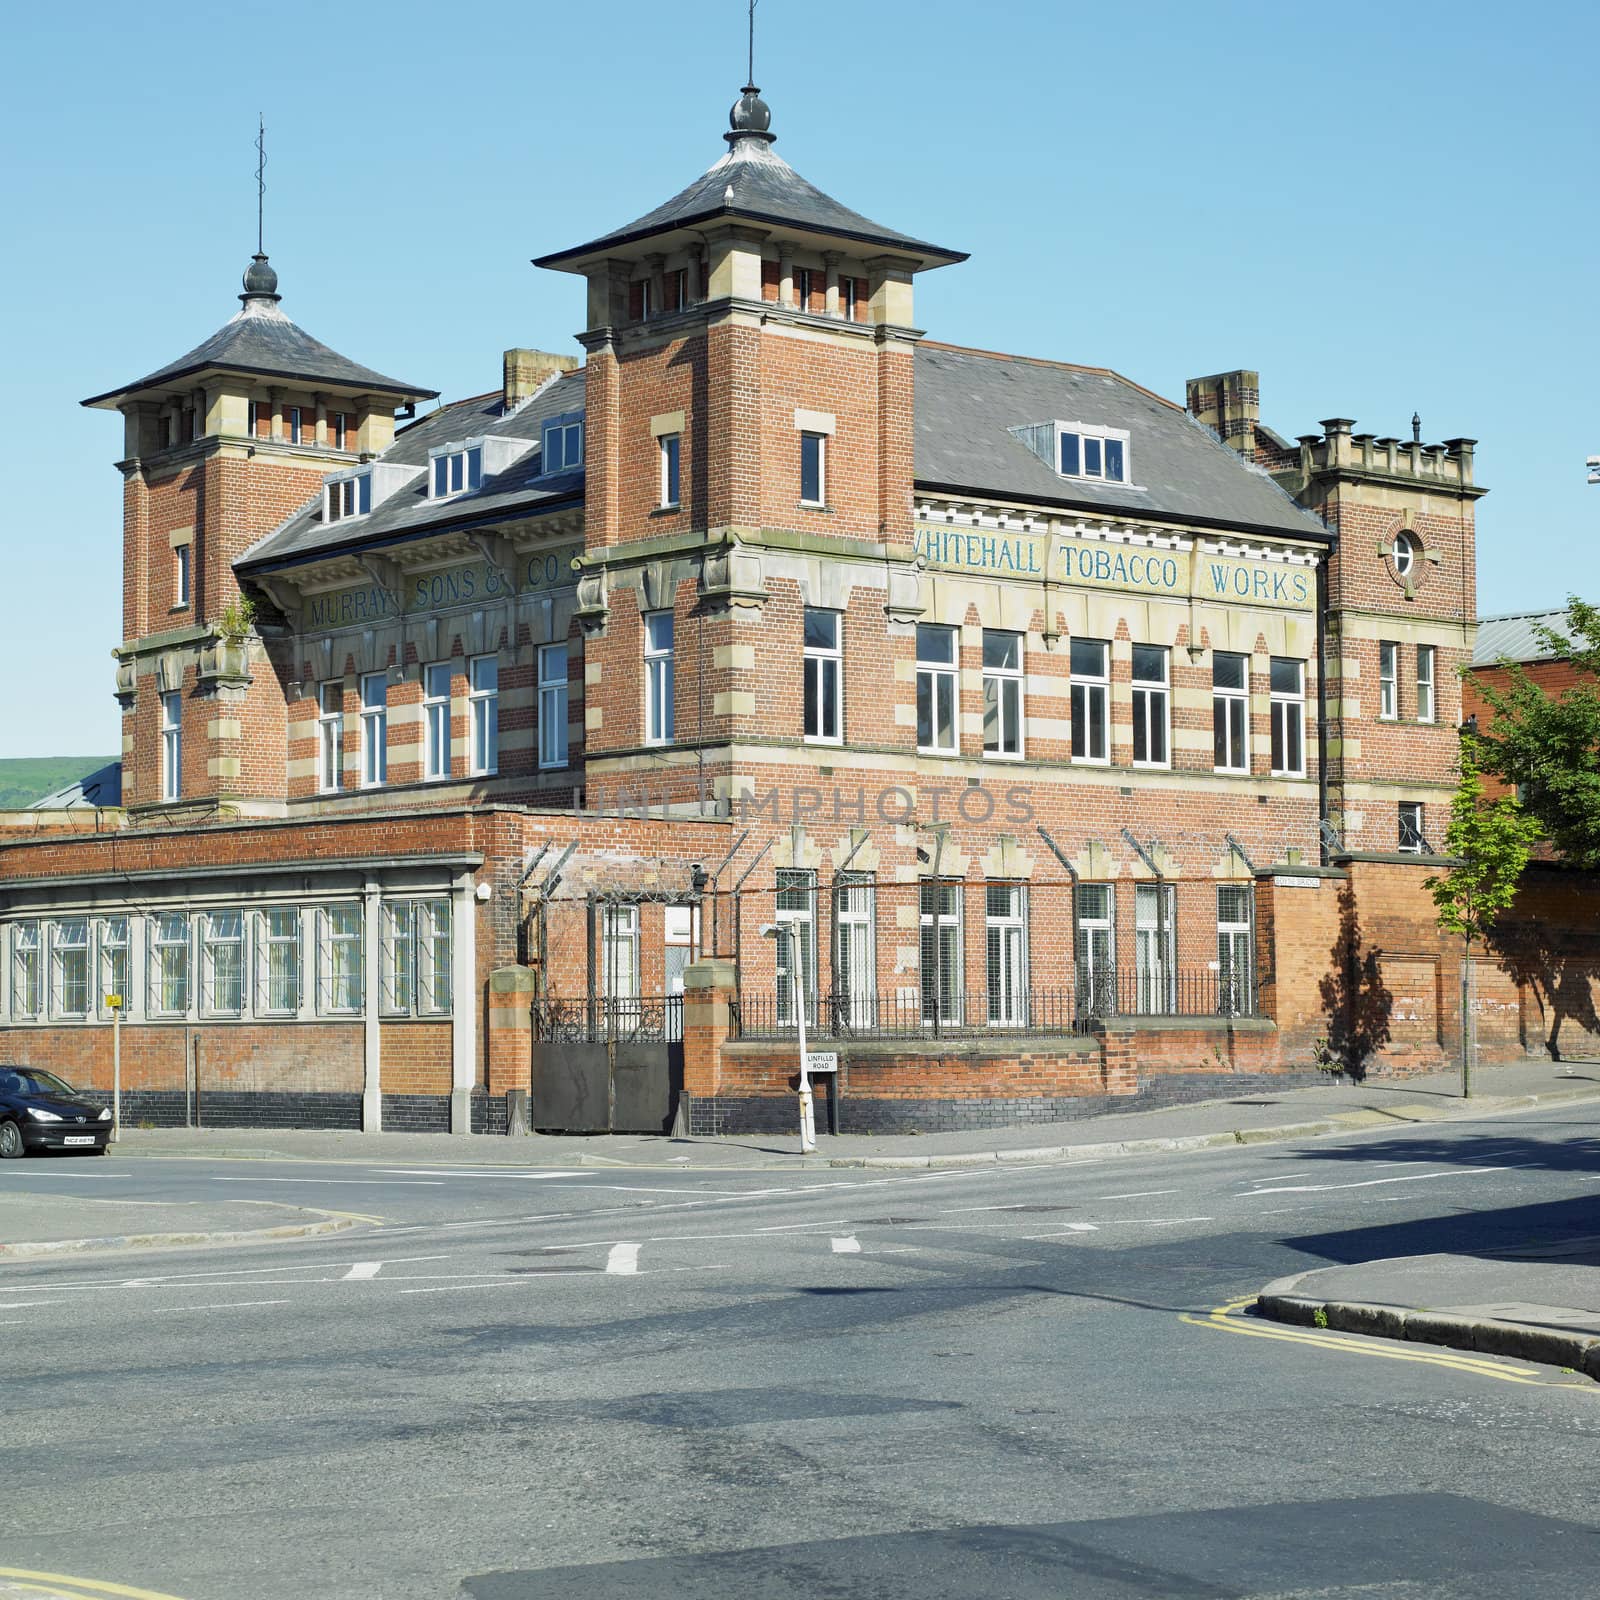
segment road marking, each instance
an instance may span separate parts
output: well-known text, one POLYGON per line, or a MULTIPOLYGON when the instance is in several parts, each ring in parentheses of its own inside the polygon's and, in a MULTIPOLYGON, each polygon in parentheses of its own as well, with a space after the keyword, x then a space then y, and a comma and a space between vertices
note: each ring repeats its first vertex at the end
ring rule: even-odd
POLYGON ((212 1176, 209 1180, 217 1183, 258 1184, 302 1184, 352 1186, 443 1186, 443 1179, 409 1179, 397 1184, 385 1179, 307 1178, 273 1177, 236 1177, 212 1176))
POLYGON ((633 1275, 638 1273, 637 1263, 640 1247, 639 1243, 627 1242, 620 1242, 613 1245, 609 1251, 604 1271, 608 1274, 617 1275, 633 1275))
POLYGON ((435 1176, 439 1178, 512 1177, 528 1180, 552 1180, 588 1176, 584 1173, 567 1170, 547 1171, 527 1171, 516 1168, 452 1169, 423 1168, 419 1169, 396 1169, 374 1168, 368 1170, 383 1175, 415 1177, 435 1176))
POLYGON ((1503 1166, 1451 1170, 1335 1184, 1311 1185, 1292 1185, 1258 1188, 1239 1198, 1251 1198, 1259 1195, 1290 1192, 1303 1193, 1335 1191, 1390 1184, 1472 1176, 1510 1170, 1503 1166))
POLYGON ((1117 1200, 1125 1198, 1138 1198, 1171 1195, 1181 1191, 1174 1189, 1164 1189, 1155 1191, 1140 1191, 1099 1196, 1094 1198, 1101 1200, 1117 1200))
POLYGON ((384 1263, 380 1261, 355 1262, 343 1276, 340 1281, 351 1281, 376 1279, 384 1263))
POLYGON ((861 1246, 859 1240, 852 1235, 834 1236, 831 1240, 831 1253, 861 1253, 861 1246))
POLYGON ((1536 1386, 1592 1389, 1593 1383, 1556 1381, 1541 1377, 1535 1368, 1521 1367, 1442 1350, 1385 1348, 1389 1341, 1357 1335, 1296 1329, 1280 1326, 1251 1326, 1240 1319, 1240 1311, 1256 1302, 1253 1295, 1217 1306, 1204 1316, 1182 1312, 1178 1319, 1187 1324, 1250 1337, 1272 1339, 1346 1353, 1449 1368, 1471 1375, 1536 1386))
POLYGON ((152 1314, 170 1314, 188 1311, 206 1311, 216 1309, 235 1309, 290 1304, 288 1298, 247 1302, 224 1302, 172 1307, 151 1307, 152 1314))
POLYGON ((74 1592, 122 1597, 126 1600, 179 1600, 175 1596, 126 1585, 77 1578, 47 1572, 0 1567, 0 1577, 39 1581, 46 1584, 69 1585, 68 1595, 74 1592))

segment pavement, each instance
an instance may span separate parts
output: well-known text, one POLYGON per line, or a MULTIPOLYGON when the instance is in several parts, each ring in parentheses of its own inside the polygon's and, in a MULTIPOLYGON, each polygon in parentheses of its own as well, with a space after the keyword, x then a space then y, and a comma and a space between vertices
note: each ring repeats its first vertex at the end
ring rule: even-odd
MULTIPOLYGON (((108 1160, 187 1157, 198 1160, 348 1162, 437 1167, 713 1171, 846 1169, 931 1170, 1091 1161, 1304 1140, 1514 1113, 1600 1097, 1600 1062, 1528 1062, 1476 1070, 1474 1098, 1462 1101, 1455 1073, 1359 1083, 1339 1081, 1060 1124, 1093 1136, 1077 1142, 1040 1144, 1038 1126, 923 1135, 819 1137, 816 1154, 804 1157, 783 1137, 692 1139, 636 1135, 499 1138, 295 1130, 128 1129, 108 1160)), ((1379 1259, 1307 1272, 1266 1284, 1255 1302, 1259 1314, 1277 1321, 1490 1353, 1560 1366, 1600 1379, 1600 1240, 1599 1236, 1549 1252, 1534 1244, 1525 1252, 1486 1255, 1442 1253, 1379 1259)), ((209 1199, 182 1202, 13 1196, 0 1218, 0 1259, 57 1253, 261 1242, 338 1231, 375 1219, 317 1208, 209 1199)), ((73 1165, 59 1157, 52 1169, 65 1175, 73 1165)))

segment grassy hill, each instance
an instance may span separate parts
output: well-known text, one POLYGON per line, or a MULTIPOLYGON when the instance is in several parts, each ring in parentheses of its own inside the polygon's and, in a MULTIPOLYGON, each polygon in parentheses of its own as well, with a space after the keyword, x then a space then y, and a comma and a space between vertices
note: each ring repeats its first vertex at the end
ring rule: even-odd
POLYGON ((0 758, 0 811, 25 807, 114 760, 112 756, 77 757, 61 756, 33 758, 0 758))

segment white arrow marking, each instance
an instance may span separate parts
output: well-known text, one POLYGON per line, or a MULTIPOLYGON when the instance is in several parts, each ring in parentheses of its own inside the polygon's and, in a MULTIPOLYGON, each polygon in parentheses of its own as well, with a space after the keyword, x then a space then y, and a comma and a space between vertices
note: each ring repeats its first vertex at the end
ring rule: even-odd
POLYGON ((355 1262, 344 1275, 342 1281, 375 1279, 384 1263, 380 1261, 355 1262))
POLYGON ((640 1248, 638 1243, 620 1242, 610 1247, 605 1268, 606 1274, 625 1275, 634 1275, 638 1273, 637 1260, 640 1248))

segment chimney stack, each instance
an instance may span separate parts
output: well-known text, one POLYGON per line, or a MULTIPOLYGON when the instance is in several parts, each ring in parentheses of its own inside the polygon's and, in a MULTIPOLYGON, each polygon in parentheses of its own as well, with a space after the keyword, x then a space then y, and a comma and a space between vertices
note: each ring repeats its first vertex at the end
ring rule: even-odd
POLYGON ((1259 375, 1256 371, 1238 370, 1187 381, 1186 387, 1186 409, 1200 422, 1211 428, 1225 444, 1239 452, 1246 460, 1254 460, 1256 453, 1256 428, 1260 421, 1259 375))
POLYGON ((577 356, 556 354, 523 348, 514 348, 504 351, 503 372, 503 398, 506 409, 510 410, 528 398, 551 376, 576 370, 580 363, 577 356))

